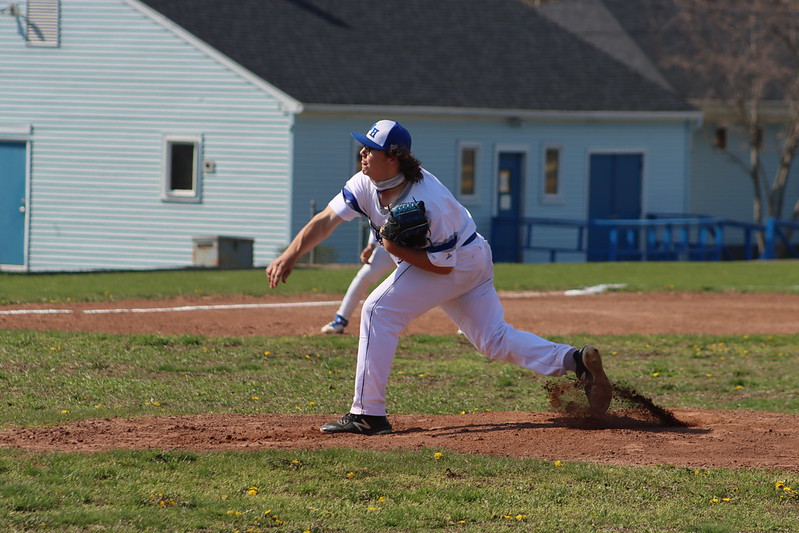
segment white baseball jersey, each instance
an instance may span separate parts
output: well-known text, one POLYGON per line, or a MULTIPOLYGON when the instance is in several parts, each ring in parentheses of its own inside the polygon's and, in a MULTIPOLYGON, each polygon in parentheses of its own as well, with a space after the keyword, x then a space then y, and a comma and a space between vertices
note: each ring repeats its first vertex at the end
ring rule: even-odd
MULTIPOLYGON (((479 351, 490 358, 509 362, 546 375, 563 375, 567 368, 565 360, 577 348, 548 341, 531 333, 517 330, 504 321, 504 311, 493 284, 493 267, 491 250, 486 240, 476 232, 476 226, 470 214, 438 179, 424 170, 422 180, 407 187, 395 204, 416 200, 424 202, 430 227, 428 256, 434 265, 454 268, 448 275, 437 274, 403 262, 368 296, 362 308, 356 378, 351 413, 380 416, 386 416, 386 386, 400 334, 412 320, 438 305, 479 351)), ((351 220, 360 214, 368 217, 375 232, 386 222, 389 211, 380 205, 377 191, 369 178, 360 172, 352 177, 329 205, 343 220, 351 220)))
MULTIPOLYGON (((458 202, 447 188, 432 174, 423 169, 423 179, 419 182, 410 184, 396 201, 394 205, 415 200, 424 200, 428 221, 430 226, 428 256, 432 264, 443 267, 451 267, 456 265, 458 247, 476 233, 476 226, 469 211, 458 202)), ((368 176, 359 171, 346 184, 342 191, 329 204, 342 219, 351 220, 360 215, 365 215, 371 222, 374 234, 387 221, 389 210, 381 206, 377 192, 368 176)))

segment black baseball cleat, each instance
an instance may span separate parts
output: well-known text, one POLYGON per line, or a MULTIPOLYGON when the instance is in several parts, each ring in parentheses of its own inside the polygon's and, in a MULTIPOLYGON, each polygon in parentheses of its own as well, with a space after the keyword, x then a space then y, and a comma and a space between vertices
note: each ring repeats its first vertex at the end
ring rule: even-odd
POLYGON ((589 403, 591 413, 595 415, 603 415, 608 409, 612 399, 612 386, 604 371, 600 354, 598 350, 592 346, 585 346, 573 354, 576 365, 576 370, 577 378, 585 384, 585 390, 589 403))
POLYGON ((386 416, 381 416, 359 415, 351 413, 347 413, 339 420, 324 424, 320 429, 324 433, 352 433, 370 435, 379 435, 391 433, 393 429, 386 416))

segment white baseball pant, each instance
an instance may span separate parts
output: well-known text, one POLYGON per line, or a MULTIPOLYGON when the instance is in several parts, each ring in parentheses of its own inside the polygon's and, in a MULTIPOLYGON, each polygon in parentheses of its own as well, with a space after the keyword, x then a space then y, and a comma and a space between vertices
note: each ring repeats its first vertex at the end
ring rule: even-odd
POLYGON ((354 395, 350 413, 386 416, 385 396, 387 383, 400 334, 412 320, 439 305, 478 350, 489 358, 509 362, 545 375, 562 376, 568 367, 564 359, 576 350, 572 346, 550 342, 534 334, 516 329, 504 321, 504 310, 493 284, 493 266, 490 246, 481 235, 473 242, 457 250, 457 265, 449 275, 440 275, 403 263, 367 297, 361 313, 360 336, 354 395))

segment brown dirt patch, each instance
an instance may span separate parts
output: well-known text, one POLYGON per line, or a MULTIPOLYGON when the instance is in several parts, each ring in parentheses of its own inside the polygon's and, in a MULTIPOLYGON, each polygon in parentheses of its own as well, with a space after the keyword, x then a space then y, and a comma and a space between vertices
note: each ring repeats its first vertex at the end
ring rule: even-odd
MULTIPOLYGON (((140 449, 243 450, 348 447, 379 450, 428 448, 472 453, 623 465, 667 464, 697 468, 726 467, 760 467, 799 471, 794 443, 799 442, 799 416, 748 411, 670 410, 686 427, 675 426, 641 416, 641 411, 616 405, 604 420, 555 412, 516 412, 457 415, 392 415, 395 433, 386 436, 324 435, 317 428, 335 415, 211 415, 121 419, 91 419, 53 427, 0 429, 0 446, 37 450, 96 451, 120 448, 140 449)), ((657 333, 764 334, 796 333, 799 325, 799 295, 771 294, 649 294, 611 293, 601 295, 566 297, 559 294, 527 295, 502 295, 508 322, 542 335, 657 333)), ((336 310, 338 296, 314 295, 312 301, 329 303, 309 307, 182 310, 93 314, 88 310, 119 308, 135 309, 186 306, 277 304, 303 300, 295 297, 181 299, 167 302, 131 301, 102 304, 0 306, 0 311, 57 308, 65 314, 0 314, 0 329, 52 329, 120 333, 193 334, 234 336, 315 334, 336 310)), ((413 322, 406 333, 454 333, 455 327, 437 309, 413 322)))

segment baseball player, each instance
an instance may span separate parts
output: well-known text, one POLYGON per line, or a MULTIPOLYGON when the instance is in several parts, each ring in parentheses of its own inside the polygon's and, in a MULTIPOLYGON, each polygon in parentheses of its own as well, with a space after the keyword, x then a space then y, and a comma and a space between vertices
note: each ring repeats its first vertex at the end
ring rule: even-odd
POLYGON ((386 386, 400 334, 411 321, 436 306, 440 307, 478 350, 489 358, 513 363, 544 375, 559 376, 572 370, 584 384, 592 413, 601 414, 609 408, 613 389, 604 371, 599 351, 590 345, 580 349, 546 340, 534 334, 516 329, 503 320, 504 311, 493 284, 492 254, 488 242, 480 235, 470 214, 435 176, 423 168, 411 152, 411 134, 402 126, 393 120, 379 120, 364 134, 351 134, 364 146, 361 150, 361 170, 349 179, 339 194, 299 232, 285 251, 265 269, 270 288, 286 281, 298 259, 329 236, 340 223, 365 215, 385 250, 391 254, 398 267, 367 298, 362 309, 354 394, 349 412, 339 419, 325 424, 319 429, 326 433, 386 434, 393 430, 386 413, 386 386), (422 200, 428 224, 425 248, 405 246, 386 237, 384 224, 393 216, 391 207, 422 200))
POLYGON ((374 232, 372 232, 368 243, 360 255, 363 265, 351 282, 333 320, 321 328, 321 332, 325 334, 342 334, 347 326, 354 310, 364 297, 368 288, 375 283, 396 266, 391 257, 379 243, 374 232))

